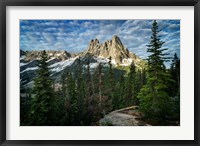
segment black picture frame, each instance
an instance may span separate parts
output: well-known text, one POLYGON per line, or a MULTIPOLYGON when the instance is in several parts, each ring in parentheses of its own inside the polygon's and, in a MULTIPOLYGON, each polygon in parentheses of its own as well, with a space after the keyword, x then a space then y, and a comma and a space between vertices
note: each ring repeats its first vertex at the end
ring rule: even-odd
POLYGON ((165 146, 169 145, 184 146, 196 146, 200 144, 199 135, 199 117, 200 119, 199 112, 200 108, 199 107, 200 103, 198 98, 200 90, 198 90, 199 82, 199 76, 198 78, 200 58, 199 60, 200 53, 199 49, 200 45, 200 4, 199 0, 108 0, 75 0, 0 0, 0 11, 1 9, 0 16, 0 49, 0 144, 3 146, 17 146, 26 145, 30 146, 35 145, 39 146, 56 145, 88 145, 117 145, 115 146, 130 145, 136 146, 140 145, 142 146, 146 145, 151 146, 158 145, 165 146), (6 76, 6 6, 194 6, 194 42, 195 46, 194 51, 194 85, 195 89, 194 90, 195 97, 194 98, 194 118, 195 116, 194 123, 195 127, 194 128, 194 140, 124 140, 126 141, 120 140, 116 141, 110 140, 64 140, 61 141, 57 140, 7 140, 6 137, 6 76))

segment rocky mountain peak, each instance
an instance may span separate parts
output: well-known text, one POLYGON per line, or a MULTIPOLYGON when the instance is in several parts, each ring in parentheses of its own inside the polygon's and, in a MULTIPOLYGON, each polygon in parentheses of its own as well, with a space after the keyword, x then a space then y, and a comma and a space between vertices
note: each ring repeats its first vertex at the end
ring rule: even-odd
POLYGON ((89 49, 98 49, 100 46, 99 40, 97 39, 93 40, 92 39, 89 45, 89 49))
POLYGON ((120 39, 117 35, 114 35, 112 38, 112 42, 113 44, 117 44, 121 46, 123 46, 123 45, 120 39))
MULTIPOLYGON (((145 62, 136 55, 128 50, 123 44, 119 37, 115 35, 111 39, 106 41, 102 43, 97 39, 91 40, 86 51, 77 53, 78 54, 71 54, 66 51, 62 51, 56 50, 58 51, 46 50, 46 52, 48 57, 48 61, 49 67, 55 79, 58 80, 60 79, 60 76, 66 69, 73 70, 80 66, 78 65, 81 61, 81 64, 85 67, 89 61, 91 71, 93 71, 97 68, 99 63, 101 63, 106 66, 107 66, 109 61, 108 58, 110 57, 112 58, 111 63, 115 66, 119 66, 117 65, 124 66, 129 66, 133 61, 137 68, 142 68, 145 66, 145 62)), ((38 51, 26 51, 20 50, 20 70, 21 84, 25 85, 32 86, 32 81, 36 74, 38 60, 41 59, 41 55, 42 51, 36 50, 38 51)))
MULTIPOLYGON (((71 54, 66 51, 59 51, 47 50, 46 52, 49 59, 56 59, 62 61, 63 61, 70 58, 71 56, 71 54)), ((25 56, 24 61, 28 62, 27 61, 37 60, 41 59, 41 55, 42 51, 30 51, 26 52, 26 58, 25 56)))
POLYGON ((91 42, 93 42, 95 44, 99 44, 99 40, 96 38, 95 40, 91 40, 91 42))
MULTIPOLYGON (((117 35, 114 35, 111 40, 108 40, 101 44, 100 43, 98 39, 92 40, 91 40, 87 50, 82 54, 84 55, 88 53, 89 53, 97 57, 109 58, 111 55, 112 59, 112 62, 115 64, 122 64, 124 63, 124 59, 126 59, 126 61, 130 57, 128 49, 124 47, 124 46, 120 39, 117 35)), ((130 64, 132 62, 131 58, 128 63, 130 64)))

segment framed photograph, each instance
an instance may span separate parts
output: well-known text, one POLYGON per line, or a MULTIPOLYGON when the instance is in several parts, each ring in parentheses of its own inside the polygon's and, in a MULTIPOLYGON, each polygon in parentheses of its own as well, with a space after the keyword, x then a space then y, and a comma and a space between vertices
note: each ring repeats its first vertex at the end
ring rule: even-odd
POLYGON ((1 106, 0 111, 0 142, 2 146, 7 145, 106 145, 112 144, 121 145, 199 145, 199 120, 198 65, 199 46, 200 4, 199 0, 172 1, 168 0, 159 1, 155 0, 140 0, 111 1, 99 0, 95 1, 89 0, 62 0, 58 1, 50 0, 34 1, 6 0, 0 2, 1 15, 0 19, 1 23, 0 76, 0 102, 1 106))

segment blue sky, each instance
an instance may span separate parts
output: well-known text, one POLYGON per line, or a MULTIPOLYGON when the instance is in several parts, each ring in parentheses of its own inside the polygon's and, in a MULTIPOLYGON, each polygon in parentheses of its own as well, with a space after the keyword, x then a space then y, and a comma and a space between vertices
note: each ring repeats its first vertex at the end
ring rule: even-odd
MULTIPOLYGON (((147 45, 150 40, 152 20, 20 20, 20 49, 25 50, 65 50, 72 53, 80 52, 86 50, 88 46, 91 39, 97 38, 102 43, 107 40, 112 38, 114 35, 118 35, 126 48, 140 57, 144 59, 148 57, 146 44, 147 45)), ((173 57, 175 51, 179 57, 180 55, 180 20, 157 20, 159 26, 160 32, 161 40, 165 42, 162 48, 168 48, 167 52, 173 57)))

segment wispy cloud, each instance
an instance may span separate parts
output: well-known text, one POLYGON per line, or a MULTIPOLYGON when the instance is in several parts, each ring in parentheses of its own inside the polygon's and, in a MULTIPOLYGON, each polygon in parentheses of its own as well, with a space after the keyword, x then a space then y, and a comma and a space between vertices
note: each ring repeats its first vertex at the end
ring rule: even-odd
MULTIPOLYGON (((41 50, 45 49, 52 50, 65 50, 69 52, 80 52, 86 50, 90 40, 95 38, 99 39, 102 43, 108 39, 111 39, 113 35, 118 35, 122 41, 126 48, 127 48, 132 52, 145 59, 148 55, 146 51, 147 47, 146 46, 150 40, 151 34, 151 27, 153 20, 20 20, 20 49, 25 50, 41 50)), ((171 57, 176 52, 179 57, 180 53, 180 20, 157 20, 159 27, 161 40, 165 42, 163 47, 167 48, 171 57)))

